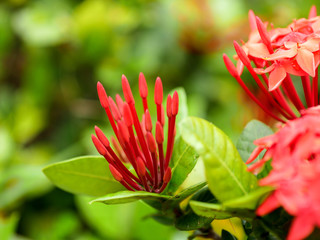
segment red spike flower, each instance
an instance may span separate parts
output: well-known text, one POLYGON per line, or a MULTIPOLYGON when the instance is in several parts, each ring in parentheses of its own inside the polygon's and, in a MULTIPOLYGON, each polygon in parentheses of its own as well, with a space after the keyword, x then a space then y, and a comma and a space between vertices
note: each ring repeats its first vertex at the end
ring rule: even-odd
POLYGON ((289 121, 281 127, 279 131, 272 135, 259 139, 254 142, 257 146, 248 160, 247 163, 254 161, 261 151, 266 150, 263 158, 249 167, 249 171, 259 171, 267 161, 271 161, 272 170, 267 176, 259 181, 260 186, 271 186, 275 189, 260 206, 257 210, 257 215, 265 215, 281 206, 290 214, 294 217, 287 240, 300 240, 305 238, 313 231, 314 227, 320 227, 320 161, 320 106, 301 111, 302 117, 289 121))
POLYGON ((283 122, 297 118, 301 115, 301 111, 307 107, 317 106, 319 104, 318 85, 318 69, 320 61, 320 16, 317 16, 315 6, 313 6, 310 11, 308 20, 304 18, 296 20, 285 28, 275 28, 272 26, 270 30, 267 29, 268 23, 255 16, 252 10, 249 11, 249 19, 251 30, 248 41, 240 45, 235 40, 234 45, 237 55, 234 57, 237 62, 236 68, 226 54, 223 55, 224 62, 230 74, 234 77, 249 96, 256 103, 268 114, 276 120, 283 122), (241 77, 244 67, 249 71, 262 93, 262 99, 258 99, 249 89, 241 77), (294 83, 295 78, 300 78, 304 94, 304 100, 299 95, 294 83), (270 104, 262 104, 267 100, 270 104))
POLYGON ((105 109, 107 116, 115 134, 115 137, 111 137, 112 149, 108 139, 98 127, 95 127, 96 136, 92 134, 92 140, 98 152, 108 161, 110 171, 116 180, 120 182, 127 189, 133 191, 144 191, 160 193, 165 189, 171 178, 171 171, 169 164, 172 155, 175 133, 175 123, 178 112, 179 104, 178 92, 174 92, 173 96, 168 95, 167 104, 168 130, 168 139, 166 149, 166 153, 164 156, 164 136, 163 129, 165 122, 164 118, 163 97, 163 89, 161 80, 158 76, 156 80, 154 98, 157 111, 157 120, 155 126, 155 135, 152 134, 153 126, 151 116, 149 111, 147 98, 148 94, 148 87, 144 75, 140 72, 139 81, 139 89, 144 111, 143 117, 139 120, 135 106, 135 101, 127 78, 123 74, 122 79, 122 86, 125 101, 118 95, 116 95, 116 101, 108 97, 102 84, 98 81, 97 89, 101 105, 105 109), (132 172, 127 165, 132 165, 132 172))

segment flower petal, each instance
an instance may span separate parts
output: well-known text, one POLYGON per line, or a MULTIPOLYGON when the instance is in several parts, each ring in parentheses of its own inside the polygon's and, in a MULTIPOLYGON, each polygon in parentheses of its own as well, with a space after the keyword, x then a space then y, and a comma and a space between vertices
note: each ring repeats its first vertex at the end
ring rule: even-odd
POLYGON ((303 239, 309 235, 312 231, 314 227, 312 216, 310 216, 307 214, 303 214, 299 215, 294 219, 289 232, 287 239, 290 240, 299 240, 303 239))
POLYGON ((299 45, 302 47, 310 51, 310 52, 314 52, 319 50, 319 48, 320 38, 312 38, 301 44, 299 45))
POLYGON ((269 86, 269 91, 272 91, 279 87, 282 82, 286 76, 286 72, 285 68, 281 66, 277 66, 270 74, 269 77, 268 88, 269 86))
POLYGON ((297 52, 297 48, 295 47, 290 48, 289 50, 285 50, 281 49, 274 53, 270 55, 265 59, 267 60, 277 60, 287 58, 294 58, 292 57, 296 56, 297 52))
POLYGON ((256 213, 260 216, 267 214, 272 211, 281 206, 279 202, 276 198, 274 193, 272 193, 258 208, 256 213))
POLYGON ((268 48, 267 48, 265 44, 261 43, 249 43, 251 44, 246 44, 246 46, 248 49, 248 55, 258 58, 264 58, 268 56, 269 54, 268 48))
POLYGON ((274 70, 276 65, 274 64, 272 64, 272 65, 264 69, 265 68, 254 68, 254 70, 257 74, 261 74, 268 73, 274 70))
POLYGON ((315 67, 314 54, 308 50, 303 48, 299 48, 298 51, 298 53, 296 59, 298 64, 302 69, 303 70, 311 76, 314 77, 315 75, 315 67))

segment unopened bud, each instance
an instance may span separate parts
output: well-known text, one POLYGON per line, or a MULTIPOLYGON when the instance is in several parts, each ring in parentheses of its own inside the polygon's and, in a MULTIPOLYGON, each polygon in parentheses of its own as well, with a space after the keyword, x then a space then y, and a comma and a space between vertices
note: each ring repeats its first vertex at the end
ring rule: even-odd
POLYGON ((148 89, 145 77, 144 77, 143 73, 140 73, 139 78, 139 90, 141 98, 147 98, 148 94, 148 89))
POLYGON ((107 155, 107 151, 103 144, 100 141, 96 136, 92 135, 92 140, 96 148, 100 155, 101 154, 103 156, 107 155))
POLYGON ((162 103, 163 99, 163 88, 161 80, 159 77, 157 77, 155 85, 155 90, 154 99, 156 104, 159 105, 162 103))
POLYGON ((122 86, 125 99, 128 104, 133 103, 133 104, 135 103, 132 93, 129 83, 125 75, 122 75, 122 86))
POLYGON ((157 149, 156 143, 154 138, 152 134, 149 132, 148 131, 146 136, 149 149, 151 153, 156 153, 157 149))
POLYGON ((109 147, 110 144, 109 141, 105 135, 99 127, 95 126, 95 132, 97 136, 100 141, 105 147, 109 147))
POLYGON ((169 94, 167 98, 167 107, 166 111, 167 109, 167 115, 169 119, 172 115, 172 98, 169 94))
POLYGON ((99 81, 97 84, 97 90, 100 102, 103 108, 108 108, 109 104, 108 99, 108 97, 103 86, 99 81))
POLYGON ((239 75, 236 68, 232 62, 226 54, 223 54, 223 59, 226 67, 230 74, 235 78, 239 77, 239 75))
POLYGON ((175 91, 173 95, 172 102, 172 115, 176 116, 178 114, 179 106, 179 97, 177 91, 175 91))
POLYGON ((116 180, 120 182, 123 180, 123 177, 121 173, 117 170, 116 169, 115 167, 110 164, 109 163, 109 168, 111 173, 116 180))
POLYGON ((109 98, 110 108, 114 119, 117 121, 121 120, 121 115, 117 106, 113 99, 110 96, 109 98))
POLYGON ((150 114, 148 110, 148 108, 145 113, 145 126, 147 131, 150 132, 152 131, 152 122, 150 114))
POLYGON ((234 47, 239 58, 245 66, 249 66, 250 65, 251 67, 250 62, 250 61, 248 57, 240 45, 235 41, 234 42, 234 47))
POLYGON ((163 128, 160 122, 157 122, 156 125, 156 140, 158 144, 162 144, 164 140, 164 137, 163 128))
POLYGON ((130 108, 128 104, 126 103, 124 103, 123 108, 123 115, 125 122, 128 127, 132 125, 133 123, 133 121, 130 108))
POLYGON ((123 121, 119 121, 118 124, 119 129, 120 133, 120 135, 124 138, 122 139, 126 142, 129 142, 130 137, 129 132, 127 127, 124 123, 123 121))
POLYGON ((143 160, 139 157, 138 156, 136 163, 137 163, 137 167, 138 175, 139 175, 143 177, 145 176, 146 172, 145 164, 144 164, 143 160))

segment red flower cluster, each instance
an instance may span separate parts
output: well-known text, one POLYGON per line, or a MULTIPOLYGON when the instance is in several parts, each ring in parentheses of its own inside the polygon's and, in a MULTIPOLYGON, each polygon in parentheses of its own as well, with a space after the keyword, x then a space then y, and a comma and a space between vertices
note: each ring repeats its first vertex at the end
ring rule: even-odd
POLYGON ((139 89, 144 109, 144 113, 140 122, 135 107, 135 102, 127 79, 123 74, 122 79, 122 85, 125 101, 123 101, 120 95, 116 95, 116 101, 108 97, 102 84, 98 82, 97 87, 99 98, 102 106, 105 110, 116 137, 117 138, 110 137, 114 150, 110 147, 110 142, 99 128, 95 127, 96 136, 92 135, 92 140, 99 153, 105 157, 109 164, 110 171, 116 180, 129 190, 137 190, 160 193, 164 190, 171 178, 171 171, 169 164, 172 155, 175 133, 175 122, 178 112, 179 102, 178 93, 174 92, 173 96, 168 95, 167 102, 168 132, 167 149, 164 156, 164 137, 163 128, 165 123, 163 103, 163 89, 160 77, 156 78, 154 99, 156 104, 157 114, 157 120, 155 128, 155 139, 152 133, 153 126, 149 111, 147 98, 148 94, 147 84, 144 75, 140 72, 139 81, 139 89), (126 168, 126 163, 130 164, 134 170, 126 168))
POLYGON ((252 162, 259 154, 262 150, 267 149, 264 157, 259 161, 250 166, 251 171, 259 169, 265 162, 271 160, 272 169, 267 177, 263 178, 259 183, 262 186, 273 186, 275 189, 271 195, 267 198, 257 210, 257 215, 264 215, 281 206, 290 214, 295 217, 291 226, 288 238, 290 240, 298 240, 307 237, 313 230, 315 226, 320 227, 320 145, 320 106, 301 111, 302 117, 289 121, 275 134, 259 139, 254 142, 258 147, 254 150, 247 163, 252 162))
POLYGON ((226 66, 231 75, 235 78, 251 99, 255 101, 264 111, 277 120, 282 122, 299 117, 300 113, 305 107, 299 96, 293 83, 292 76, 301 78, 303 88, 307 107, 317 106, 319 102, 318 89, 318 68, 320 61, 320 17, 316 13, 316 8, 313 6, 310 11, 308 20, 304 18, 296 20, 285 28, 274 28, 271 24, 271 30, 267 30, 268 23, 262 21, 254 15, 253 11, 249 11, 249 19, 251 30, 248 41, 240 46, 235 40, 234 45, 236 52, 237 67, 235 67, 229 58, 224 54, 223 58, 226 66), (245 66, 254 79, 262 93, 264 98, 270 103, 272 109, 266 105, 251 92, 240 77, 245 66), (282 115, 284 118, 279 118, 278 115, 282 115), (293 110, 290 105, 294 106, 293 110))

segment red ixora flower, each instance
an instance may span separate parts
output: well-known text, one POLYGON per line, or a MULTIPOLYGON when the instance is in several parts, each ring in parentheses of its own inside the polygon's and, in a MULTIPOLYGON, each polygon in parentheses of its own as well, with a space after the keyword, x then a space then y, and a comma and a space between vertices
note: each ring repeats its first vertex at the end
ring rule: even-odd
POLYGON ((259 139, 254 142, 258 147, 254 151, 246 163, 249 163, 256 159, 260 152, 265 149, 266 151, 263 158, 249 167, 249 171, 256 171, 260 169, 266 161, 271 161, 272 170, 267 176, 259 181, 260 186, 273 186, 275 189, 260 206, 257 210, 257 215, 264 215, 272 211, 281 206, 290 214, 294 217, 288 236, 288 240, 298 240, 303 239, 309 235, 315 227, 320 227, 320 135, 320 106, 301 111, 302 117, 288 121, 279 131, 272 135, 259 139))
POLYGON ((267 30, 268 23, 262 21, 254 15, 253 11, 249 10, 249 19, 251 30, 248 41, 240 46, 235 40, 234 45, 237 55, 234 57, 237 62, 236 68, 226 54, 223 55, 224 62, 228 70, 250 97, 254 101, 269 115, 279 121, 283 122, 294 119, 300 116, 300 112, 307 107, 317 106, 319 104, 318 83, 318 68, 320 61, 320 16, 317 17, 316 8, 314 5, 310 11, 308 20, 304 18, 293 21, 290 25, 285 28, 275 28, 271 24, 271 30, 267 30), (244 67, 246 67, 254 79, 263 95, 263 99, 259 99, 252 93, 244 82, 241 77, 244 67), (300 80, 303 87, 306 105, 305 106, 299 95, 293 82, 298 80, 291 77, 302 79, 300 80), (267 100, 270 104, 262 104, 267 100))
POLYGON ((100 129, 96 125, 95 130, 96 136, 92 135, 92 140, 99 153, 105 157, 109 164, 110 171, 116 180, 120 182, 127 189, 133 191, 144 191, 160 193, 164 190, 171 178, 171 169, 169 165, 173 149, 175 133, 175 123, 178 112, 179 102, 178 94, 175 90, 173 96, 168 95, 166 112, 168 119, 168 137, 167 141, 166 154, 164 154, 164 134, 163 130, 165 122, 164 114, 164 109, 162 104, 163 98, 163 87, 160 77, 156 79, 154 96, 157 112, 157 121, 155 125, 155 138, 152 134, 153 127, 147 101, 148 89, 144 75, 140 72, 139 81, 139 89, 142 100, 144 111, 141 121, 139 120, 135 106, 135 101, 133 97, 129 83, 126 77, 122 74, 122 85, 125 101, 123 101, 120 95, 116 95, 116 101, 108 97, 102 84, 98 81, 97 89, 101 105, 105 110, 116 137, 110 139, 114 149, 111 148, 109 140, 100 129), (125 166, 131 165, 132 169, 125 166))

